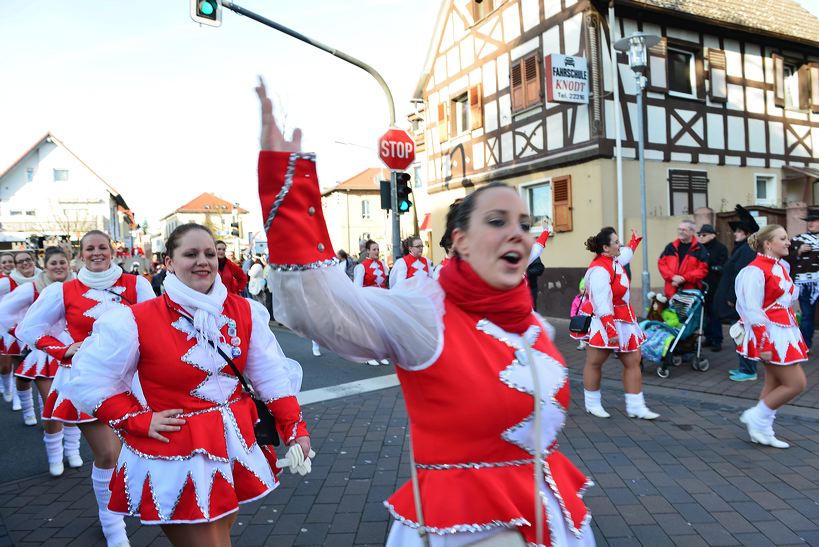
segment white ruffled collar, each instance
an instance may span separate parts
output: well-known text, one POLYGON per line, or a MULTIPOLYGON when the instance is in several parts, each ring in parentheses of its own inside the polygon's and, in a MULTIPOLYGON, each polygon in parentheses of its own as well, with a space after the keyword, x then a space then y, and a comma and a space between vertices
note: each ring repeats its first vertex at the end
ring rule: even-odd
POLYGON ((92 272, 83 266, 78 273, 78 279, 85 285, 91 288, 102 290, 112 287, 119 279, 124 271, 118 266, 112 263, 108 269, 102 272, 92 272))

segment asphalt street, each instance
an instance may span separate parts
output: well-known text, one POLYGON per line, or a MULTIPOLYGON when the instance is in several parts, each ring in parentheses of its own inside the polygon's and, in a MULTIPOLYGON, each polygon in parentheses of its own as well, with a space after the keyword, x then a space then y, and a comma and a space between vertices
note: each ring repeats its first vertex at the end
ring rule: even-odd
MULTIPOLYGON (((350 362, 323 348, 319 357, 313 356, 310 342, 280 327, 273 326, 273 330, 286 355, 300 362, 304 371, 302 391, 341 384, 394 373, 392 365, 374 367, 364 364, 350 362)), ((24 425, 19 412, 12 412, 11 407, 0 399, 0 461, 4 462, 0 476, 0 483, 19 479, 46 472, 48 467, 42 437, 43 432, 41 424, 31 427, 24 425)), ((93 456, 84 440, 81 446, 81 453, 85 462, 90 462, 93 456)))

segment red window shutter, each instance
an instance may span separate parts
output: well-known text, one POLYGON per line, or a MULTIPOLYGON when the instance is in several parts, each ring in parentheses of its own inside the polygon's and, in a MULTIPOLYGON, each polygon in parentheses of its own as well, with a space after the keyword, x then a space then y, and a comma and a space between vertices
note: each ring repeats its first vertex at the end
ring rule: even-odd
POLYGON ((512 105, 513 111, 518 110, 524 107, 525 99, 522 72, 522 61, 518 60, 512 64, 511 71, 511 83, 512 105))
POLYGON ((662 37, 659 43, 649 49, 647 57, 648 63, 648 91, 665 92, 668 88, 667 61, 667 38, 662 37))
POLYGON ((722 50, 712 48, 708 50, 709 72, 709 99, 713 102, 727 102, 727 68, 725 52, 722 50))
POLYGON ((483 126, 482 113, 482 84, 478 84, 469 88, 469 98, 468 96, 470 112, 471 129, 477 129, 483 126))
POLYGON ((530 106, 541 101, 541 86, 539 54, 528 56, 524 61, 525 97, 525 106, 530 106))
POLYGON ((552 178, 553 211, 554 227, 555 232, 563 232, 572 231, 573 227, 572 210, 572 193, 571 176, 562 176, 552 178))
POLYGON ((784 70, 784 60, 782 56, 775 54, 772 55, 774 75, 774 100, 775 106, 784 108, 785 104, 785 93, 784 70))
POLYGON ((811 98, 810 103, 810 110, 815 114, 819 114, 819 63, 811 63, 809 66, 811 98))
POLYGON ((447 106, 447 102, 442 102, 438 104, 438 130, 439 142, 445 142, 448 138, 447 106))

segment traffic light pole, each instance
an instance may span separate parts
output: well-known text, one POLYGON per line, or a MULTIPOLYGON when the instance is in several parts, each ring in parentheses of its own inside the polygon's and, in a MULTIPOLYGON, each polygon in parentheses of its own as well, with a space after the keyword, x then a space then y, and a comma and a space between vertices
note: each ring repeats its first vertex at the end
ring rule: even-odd
MULTIPOLYGON (((300 33, 244 8, 228 0, 223 0, 222 5, 227 9, 256 21, 324 51, 366 71, 376 80, 381 87, 386 97, 389 109, 390 127, 395 127, 395 110, 393 96, 383 77, 373 68, 367 64, 341 51, 316 41, 300 33)), ((400 216, 397 211, 398 204, 397 199, 396 174, 393 170, 391 177, 392 233, 393 256, 395 261, 401 256, 400 247, 400 216)))

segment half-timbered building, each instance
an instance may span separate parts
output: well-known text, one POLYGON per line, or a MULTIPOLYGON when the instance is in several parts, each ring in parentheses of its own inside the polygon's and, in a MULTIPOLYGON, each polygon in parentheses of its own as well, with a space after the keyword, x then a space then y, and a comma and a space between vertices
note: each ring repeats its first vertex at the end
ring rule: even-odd
MULTIPOLYGON (((661 37, 658 45, 650 49, 644 105, 649 257, 653 285, 661 285, 655 262, 663 246, 675 237, 676 223, 706 205, 717 212, 733 210, 736 202, 778 211, 792 230, 801 230, 797 217, 807 204, 819 203, 819 163, 819 21, 793 0, 758 2, 691 0, 613 0, 613 6, 598 0, 443 0, 425 65, 416 92, 426 112, 424 184, 428 196, 420 213, 431 212, 431 241, 442 231, 446 209, 453 199, 486 182, 500 180, 518 188, 536 223, 549 216, 556 232, 543 258, 548 270, 541 283, 555 294, 544 311, 562 314, 591 258, 582 243, 602 226, 622 224, 626 231, 640 226, 640 210, 636 123, 636 80, 623 53, 615 57, 619 78, 612 71, 611 41, 641 31, 661 37), (623 167, 623 192, 617 195, 615 110, 620 112, 623 167), (622 218, 618 218, 618 197, 622 203, 622 218)), ((639 253, 631 268, 642 270, 639 253)))

